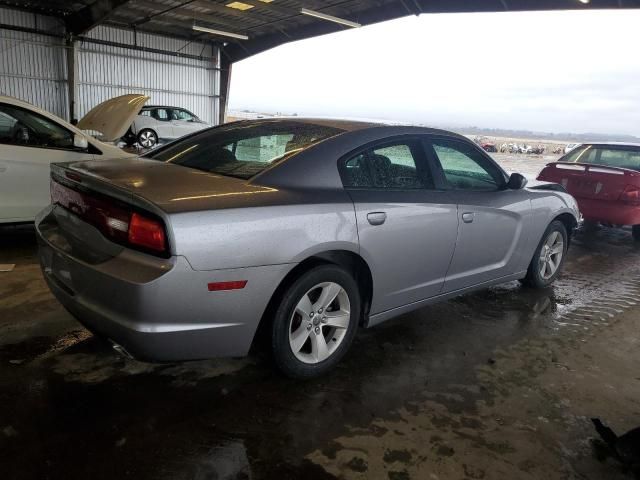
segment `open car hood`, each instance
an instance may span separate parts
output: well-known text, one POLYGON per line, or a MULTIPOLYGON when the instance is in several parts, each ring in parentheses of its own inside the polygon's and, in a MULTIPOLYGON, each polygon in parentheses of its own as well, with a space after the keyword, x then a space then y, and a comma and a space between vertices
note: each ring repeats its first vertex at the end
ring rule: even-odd
POLYGON ((78 122, 77 127, 81 130, 88 130, 94 132, 98 132, 100 140, 112 142, 117 140, 123 136, 150 97, 139 94, 128 94, 112 98, 96 106, 91 110, 78 122))

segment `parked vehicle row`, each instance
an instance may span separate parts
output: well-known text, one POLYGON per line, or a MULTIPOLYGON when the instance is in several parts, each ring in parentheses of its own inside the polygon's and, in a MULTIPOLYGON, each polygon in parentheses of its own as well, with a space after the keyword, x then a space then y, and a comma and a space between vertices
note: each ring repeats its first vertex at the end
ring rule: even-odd
POLYGON ((81 162, 52 165, 52 204, 38 215, 36 226, 44 277, 56 298, 90 330, 118 344, 120 349, 144 360, 163 361, 246 355, 259 332, 266 332, 278 368, 292 377, 311 377, 329 370, 343 357, 360 327, 369 327, 425 305, 488 286, 518 279, 540 289, 552 283, 560 272, 579 213, 574 199, 557 185, 546 183, 526 187, 526 179, 517 173, 509 176, 480 148, 462 136, 439 130, 331 120, 279 120, 249 121, 207 129, 133 159, 81 162))
POLYGON ((246 355, 260 331, 268 336, 277 366, 292 378, 320 375, 340 361, 360 327, 369 327, 419 307, 481 288, 516 279, 539 289, 550 285, 560 273, 581 210, 586 222, 631 226, 635 238, 640 240, 640 145, 584 144, 573 147, 559 162, 548 164, 532 186, 519 174, 508 175, 485 153, 492 146, 441 130, 333 120, 257 120, 204 129, 137 157, 86 134, 90 130, 106 141, 117 141, 149 98, 133 94, 98 105, 75 127, 44 111, 14 99, 0 96, 0 223, 36 220, 40 260, 47 283, 58 300, 96 335, 103 336, 134 357, 154 362, 246 355))
POLYGON ((503 143, 500 148, 500 153, 533 154, 542 154, 546 151, 546 147, 543 145, 531 146, 533 145, 510 143, 503 143))

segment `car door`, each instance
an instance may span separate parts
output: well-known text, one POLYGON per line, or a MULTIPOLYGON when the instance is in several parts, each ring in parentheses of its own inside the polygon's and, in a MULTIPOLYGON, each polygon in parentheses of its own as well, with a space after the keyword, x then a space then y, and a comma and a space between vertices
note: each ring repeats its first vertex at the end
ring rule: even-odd
POLYGON ((174 127, 172 121, 172 110, 164 107, 152 109, 152 117, 156 120, 154 129, 155 129, 159 139, 174 139, 178 136, 174 130, 174 127))
POLYGON ((436 174, 450 191, 458 205, 458 233, 454 255, 446 277, 443 293, 451 292, 480 284, 516 273, 531 259, 522 259, 528 237, 527 220, 531 214, 531 205, 528 192, 524 190, 511 190, 506 187, 506 175, 488 156, 469 142, 459 139, 433 137, 429 152, 437 161, 438 170, 436 174))
POLYGON ((443 287, 446 273, 453 254, 457 232, 457 208, 448 191, 435 189, 432 174, 420 140, 416 138, 402 138, 373 145, 352 155, 341 163, 340 168, 344 186, 354 202, 361 254, 372 270, 374 292, 370 314, 375 314, 438 295, 443 287))
POLYGON ((50 193, 49 184, 51 163, 86 160, 95 158, 92 154, 74 147, 74 137, 73 133, 50 119, 30 110, 4 103, 0 105, 0 222, 5 223, 10 222, 33 221, 37 213, 50 203, 50 193))
POLYGON ((174 133, 177 138, 192 133, 201 129, 202 124, 196 121, 196 117, 189 112, 183 109, 172 109, 172 124, 174 133))

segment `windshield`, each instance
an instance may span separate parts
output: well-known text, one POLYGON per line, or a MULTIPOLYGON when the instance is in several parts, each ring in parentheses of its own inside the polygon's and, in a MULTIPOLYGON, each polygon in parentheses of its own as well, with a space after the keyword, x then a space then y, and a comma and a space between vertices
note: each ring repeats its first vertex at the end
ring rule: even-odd
POLYGON ((313 144, 343 132, 344 130, 332 127, 299 122, 280 122, 248 123, 241 122, 218 128, 209 129, 171 144, 164 148, 150 153, 146 157, 208 172, 245 179, 249 179, 272 165, 301 151, 313 144))
POLYGON ((572 151, 563 158, 564 162, 591 164, 622 168, 640 171, 640 148, 620 146, 610 146, 584 145, 572 151))

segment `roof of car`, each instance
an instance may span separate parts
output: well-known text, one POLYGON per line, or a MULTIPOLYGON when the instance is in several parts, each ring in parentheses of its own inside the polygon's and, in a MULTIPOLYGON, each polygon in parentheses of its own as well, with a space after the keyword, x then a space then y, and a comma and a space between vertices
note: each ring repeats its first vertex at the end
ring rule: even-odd
POLYGON ((583 142, 576 145, 584 146, 582 145, 593 146, 597 146, 620 147, 627 147, 640 148, 640 143, 622 142, 583 142))
POLYGON ((146 105, 141 109, 146 110, 144 109, 161 108, 180 109, 187 110, 186 108, 182 107, 171 106, 165 105, 146 105))
POLYGON ((438 134, 443 135, 460 137, 467 141, 466 137, 450 131, 422 126, 406 124, 391 123, 387 123, 380 121, 371 121, 331 118, 293 117, 278 117, 274 118, 266 118, 246 120, 240 120, 227 124, 230 125, 244 123, 277 123, 292 122, 312 124, 336 128, 346 131, 353 131, 364 130, 374 128, 384 128, 388 130, 392 130, 396 129, 400 132, 406 132, 407 129, 418 130, 422 133, 438 134))

